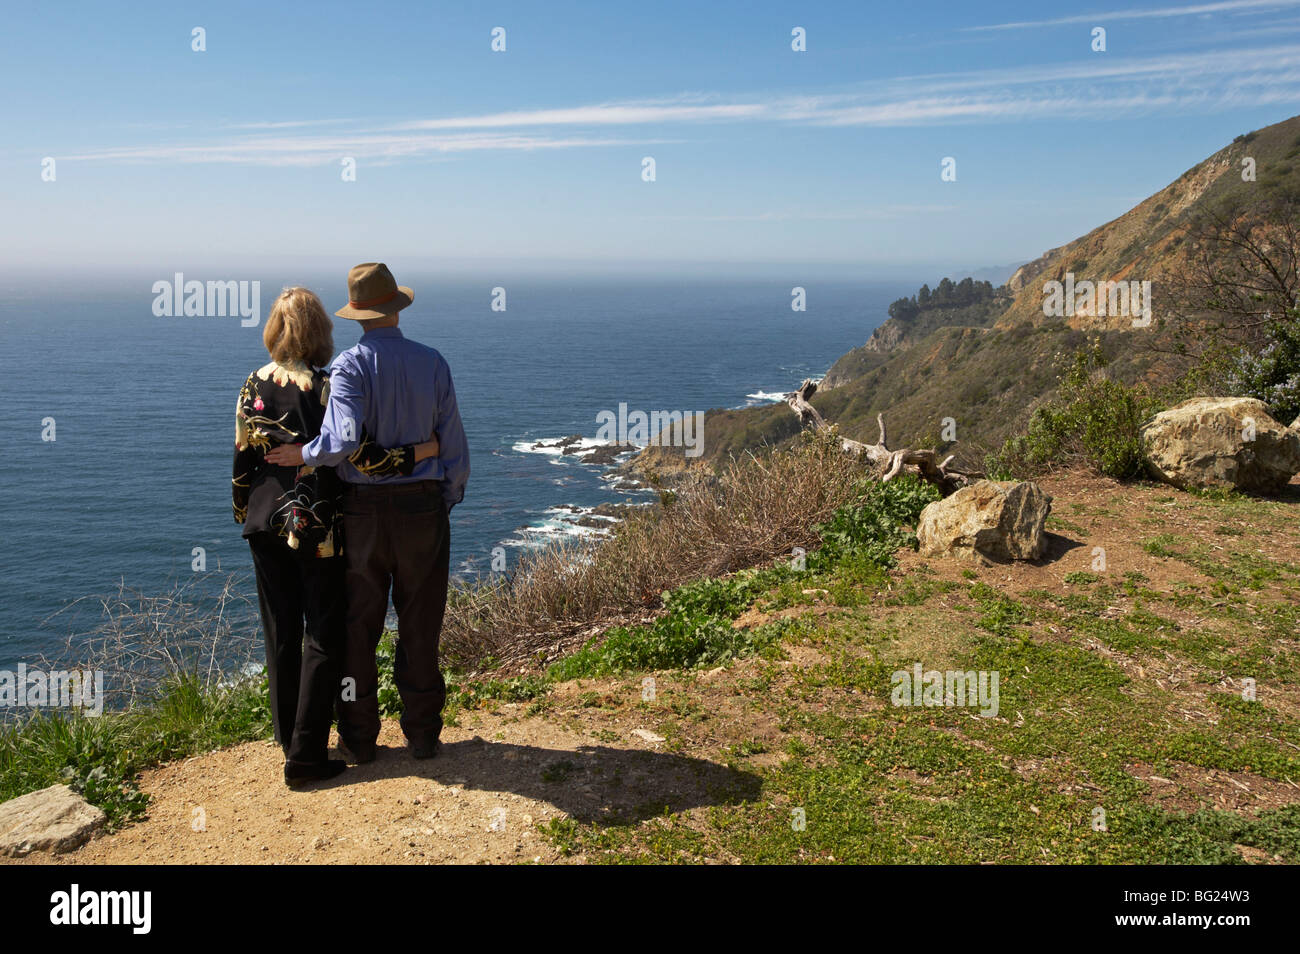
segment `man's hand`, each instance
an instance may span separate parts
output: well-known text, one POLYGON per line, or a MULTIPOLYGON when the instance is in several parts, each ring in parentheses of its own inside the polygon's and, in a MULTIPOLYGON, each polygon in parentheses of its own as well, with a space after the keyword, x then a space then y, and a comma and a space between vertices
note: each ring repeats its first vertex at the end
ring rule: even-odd
POLYGON ((266 453, 265 459, 270 464, 278 466, 303 466, 302 444, 285 444, 273 448, 266 453))
POLYGON ((414 445, 415 462, 420 462, 431 457, 437 457, 440 449, 438 439, 435 432, 427 441, 414 445))

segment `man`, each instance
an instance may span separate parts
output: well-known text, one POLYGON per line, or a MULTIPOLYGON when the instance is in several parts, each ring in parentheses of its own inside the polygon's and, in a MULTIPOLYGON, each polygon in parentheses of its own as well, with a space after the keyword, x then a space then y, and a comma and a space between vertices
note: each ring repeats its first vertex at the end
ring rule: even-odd
POLYGON ((347 639, 343 662, 343 690, 338 710, 340 738, 352 762, 373 761, 380 727, 376 651, 387 614, 390 586, 398 621, 394 676, 403 704, 401 726, 415 758, 430 758, 438 753, 446 688, 437 657, 448 587, 450 509, 462 500, 469 473, 468 449, 448 365, 438 351, 406 338, 398 328, 400 312, 414 301, 412 288, 399 286, 385 264, 367 262, 349 270, 349 304, 334 314, 361 323, 363 333, 357 345, 337 356, 331 367, 329 400, 319 437, 298 448, 286 446, 273 452, 286 458, 271 462, 334 466, 345 484, 343 503, 347 601, 347 639), (432 431, 439 445, 438 454, 395 476, 373 476, 347 460, 365 438, 385 448, 424 441, 432 431))

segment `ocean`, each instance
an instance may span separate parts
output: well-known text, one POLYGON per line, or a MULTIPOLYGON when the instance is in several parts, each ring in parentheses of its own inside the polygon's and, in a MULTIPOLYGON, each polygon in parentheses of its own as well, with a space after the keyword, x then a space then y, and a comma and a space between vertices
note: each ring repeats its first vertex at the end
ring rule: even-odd
MULTIPOLYGON (((244 327, 238 317, 156 317, 151 278, 67 280, 19 292, 12 281, 0 284, 0 437, 0 483, 6 495, 0 558, 0 670, 51 652, 69 630, 69 601, 114 592, 120 583, 159 596, 194 573, 194 548, 203 548, 207 572, 240 572, 250 597, 254 595, 248 551, 231 516, 229 487, 235 397, 247 373, 268 361, 258 327, 244 327)), ((891 301, 914 290, 901 282, 807 281, 807 311, 791 311, 791 280, 532 278, 506 282, 399 273, 398 281, 416 288, 415 304, 401 316, 404 334, 439 349, 450 363, 471 448, 472 472, 465 499, 452 513, 452 571, 467 576, 487 571, 494 546, 505 546, 510 566, 524 549, 592 530, 574 523, 570 507, 645 500, 644 492, 621 490, 578 457, 531 450, 531 444, 576 434, 594 438, 599 411, 734 408, 772 401, 807 377, 818 377, 844 352, 865 342, 891 301), (506 288, 506 311, 492 311, 493 287, 506 288)), ((343 276, 195 274, 189 280, 258 279, 262 319, 284 284, 305 284, 319 292, 331 311, 342 303, 343 276)), ((335 349, 353 345, 360 331, 350 322, 336 318, 335 349)))

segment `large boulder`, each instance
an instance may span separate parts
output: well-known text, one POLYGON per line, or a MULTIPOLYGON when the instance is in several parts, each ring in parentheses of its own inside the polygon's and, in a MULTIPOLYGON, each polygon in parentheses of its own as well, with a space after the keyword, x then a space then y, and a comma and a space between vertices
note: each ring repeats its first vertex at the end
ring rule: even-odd
POLYGON ((1042 556, 1047 548, 1045 521, 1051 510, 1052 497, 1032 482, 999 482, 982 480, 928 506, 921 513, 917 530, 921 553, 929 555, 951 553, 971 559, 1004 562, 1011 560, 1033 560, 1042 556))
POLYGON ((1300 469, 1300 434, 1275 420, 1269 413, 1267 405, 1257 399, 1240 397, 1202 397, 1189 400, 1158 414, 1141 428, 1141 437, 1151 473, 1159 479, 1183 489, 1226 488, 1265 494, 1278 494, 1300 469))
POLYGON ((81 846, 106 824, 108 818, 101 810, 87 802, 65 785, 56 785, 0 803, 0 854, 16 857, 27 855, 33 851, 66 852, 81 846))

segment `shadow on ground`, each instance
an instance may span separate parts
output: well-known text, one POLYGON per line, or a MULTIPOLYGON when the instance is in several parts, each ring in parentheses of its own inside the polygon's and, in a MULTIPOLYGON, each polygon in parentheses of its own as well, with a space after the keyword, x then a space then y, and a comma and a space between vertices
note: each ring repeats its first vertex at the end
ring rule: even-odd
POLYGON ((1036 559, 1023 561, 1009 558, 999 558, 983 552, 979 552, 980 563, 990 566, 1011 566, 1021 562, 1038 567, 1049 565, 1058 561, 1069 552, 1084 545, 1083 543, 1053 532, 1045 531, 1044 536, 1047 545, 1042 555, 1036 559))
POLYGON ((1072 550, 1084 546, 1082 542, 1049 531, 1044 534, 1047 545, 1045 552, 1037 560, 1029 561, 1033 566, 1041 566, 1055 563, 1072 550))
POLYGON ((632 823, 662 814, 703 806, 728 804, 756 800, 763 784, 757 775, 697 758, 668 753, 601 746, 580 746, 573 751, 475 739, 444 743, 437 758, 416 761, 406 749, 380 745, 375 762, 351 767, 330 787, 346 787, 384 778, 423 777, 444 785, 460 785, 466 789, 510 793, 548 803, 580 822, 613 825, 632 823))

